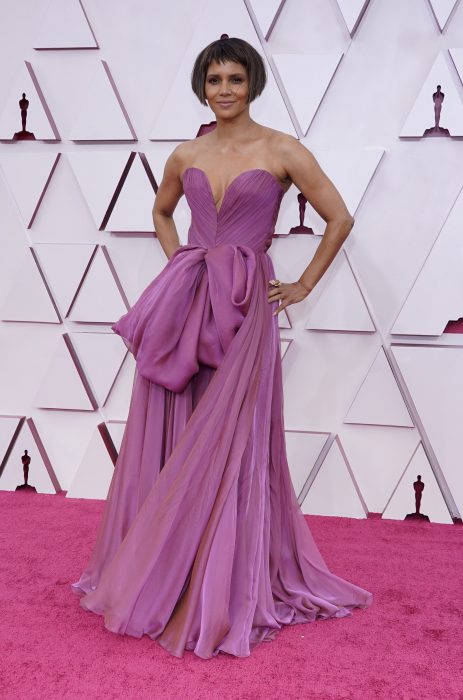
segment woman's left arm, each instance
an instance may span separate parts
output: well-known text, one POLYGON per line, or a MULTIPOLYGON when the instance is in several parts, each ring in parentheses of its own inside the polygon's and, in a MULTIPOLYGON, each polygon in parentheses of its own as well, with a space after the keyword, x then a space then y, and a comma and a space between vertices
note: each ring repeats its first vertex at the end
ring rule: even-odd
POLYGON ((349 212, 344 201, 335 186, 323 171, 312 153, 295 138, 285 134, 280 146, 280 155, 288 176, 326 223, 323 237, 312 259, 296 283, 275 288, 269 292, 269 301, 282 300, 275 313, 277 313, 290 304, 300 300, 309 294, 326 271, 349 234, 354 224, 354 218, 349 212), (301 285, 306 291, 305 295, 301 289, 301 285))

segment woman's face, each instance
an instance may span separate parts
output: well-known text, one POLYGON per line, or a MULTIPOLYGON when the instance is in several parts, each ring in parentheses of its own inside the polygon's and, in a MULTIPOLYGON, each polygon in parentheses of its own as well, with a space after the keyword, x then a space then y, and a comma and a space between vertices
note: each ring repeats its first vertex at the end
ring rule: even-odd
POLYGON ((248 107, 247 100, 249 88, 249 83, 246 69, 242 64, 231 61, 220 63, 213 61, 209 66, 206 77, 205 86, 205 95, 209 105, 216 117, 223 118, 235 116, 248 107))

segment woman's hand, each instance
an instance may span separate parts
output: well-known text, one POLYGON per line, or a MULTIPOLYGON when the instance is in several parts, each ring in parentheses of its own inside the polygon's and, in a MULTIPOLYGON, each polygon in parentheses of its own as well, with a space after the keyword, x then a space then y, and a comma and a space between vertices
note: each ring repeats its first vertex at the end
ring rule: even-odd
POLYGON ((269 284, 272 287, 269 292, 268 297, 268 302, 281 301, 280 305, 277 308, 272 315, 276 315, 285 308, 291 304, 297 303, 307 297, 310 292, 300 281, 292 283, 287 283, 279 282, 279 284, 275 284, 279 280, 269 280, 269 284))

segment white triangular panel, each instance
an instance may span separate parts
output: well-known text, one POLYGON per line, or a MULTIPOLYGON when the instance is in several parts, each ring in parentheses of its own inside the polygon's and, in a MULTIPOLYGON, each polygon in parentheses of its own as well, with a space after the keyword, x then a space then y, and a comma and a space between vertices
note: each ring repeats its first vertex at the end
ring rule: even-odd
POLYGON ((127 423, 124 421, 107 421, 106 425, 109 434, 118 453, 120 452, 122 441, 127 423))
POLYGON ((94 258, 69 315, 70 320, 83 322, 112 323, 128 312, 102 249, 99 248, 94 258))
POLYGON ((342 52, 334 53, 274 54, 273 59, 299 123, 302 132, 305 136, 311 124, 343 56, 342 52))
POLYGON ((12 284, 2 306, 1 313, 1 320, 8 321, 23 321, 49 323, 61 323, 54 307, 32 253, 32 249, 28 248, 24 255, 21 263, 15 274, 12 284))
POLYGON ((105 499, 107 496, 111 479, 114 473, 114 466, 110 456, 98 429, 96 429, 89 444, 82 461, 67 492, 66 497, 71 498, 80 498, 105 499))
POLYGON ((411 110, 400 133, 400 137, 421 137, 426 129, 433 128, 435 124, 433 94, 436 90, 437 84, 441 85, 441 89, 445 96, 442 105, 439 126, 448 129, 451 136, 463 136, 463 103, 455 83, 455 78, 441 51, 433 63, 411 110))
POLYGON ((154 233, 154 225, 152 215, 155 197, 155 193, 140 158, 135 156, 109 219, 104 230, 115 232, 149 232, 154 233))
POLYGON ((126 356, 121 369, 111 390, 107 401, 104 407, 101 411, 107 421, 119 421, 126 422, 129 410, 134 385, 136 370, 136 360, 129 351, 126 356))
POLYGON ((39 34, 33 45, 37 49, 87 49, 99 48, 97 43, 80 0, 51 0, 47 8, 39 34))
POLYGON ((368 372, 346 415, 344 423, 354 423, 390 426, 413 427, 413 423, 382 346, 380 347, 375 359, 368 372))
POLYGON ((61 336, 37 391, 34 401, 34 405, 43 408, 85 410, 94 410, 88 395, 63 337, 61 336))
POLYGON ((459 0, 429 0, 430 5, 438 26, 441 32, 443 31, 452 12, 458 1, 459 0))
POLYGON ((29 466, 28 480, 28 484, 35 487, 38 493, 56 494, 56 490, 54 486, 40 449, 27 421, 25 421, 17 438, 13 446, 0 479, 0 490, 9 491, 15 491, 17 486, 24 483, 24 476, 21 458, 26 448, 31 459, 29 466))
POLYGON ((324 277, 322 283, 315 286, 314 291, 320 286, 317 294, 312 293, 306 298, 310 309, 305 328, 313 330, 333 330, 374 332, 375 328, 356 281, 346 258, 345 251, 341 249, 339 254, 324 277))
POLYGON ((73 171, 96 226, 99 230, 128 161, 130 153, 120 150, 105 152, 96 151, 86 152, 68 152, 67 155, 73 171))
POLYGON ((112 332, 108 333, 99 333, 84 332, 80 333, 71 333, 70 337, 91 386, 92 391, 101 407, 105 404, 110 390, 120 369, 127 351, 125 345, 120 342, 120 337, 112 332))
POLYGON ((293 487, 298 497, 323 448, 329 436, 328 434, 297 431, 285 431, 285 439, 288 461, 293 487))
POLYGON ((463 316, 463 238, 462 233, 463 211, 463 189, 459 195, 434 244, 391 330, 392 334, 421 335, 432 335, 437 336, 442 334, 449 320, 456 320, 463 316))
POLYGON ((168 259, 163 250, 160 243, 156 238, 143 236, 118 236, 108 242, 108 247, 110 251, 111 263, 114 267, 119 282, 122 287, 129 306, 133 305, 150 282, 160 273, 167 263, 168 259))
POLYGON ((420 439, 418 431, 391 427, 342 425, 339 436, 350 466, 367 508, 368 512, 382 513, 390 497, 398 483, 420 439))
MULTIPOLYGON (((374 176, 385 153, 383 149, 374 148, 356 149, 323 149, 312 148, 308 139, 301 141, 313 154, 324 171, 337 188, 345 202, 348 210, 351 214, 355 215, 374 176)), ((304 223, 317 233, 323 233, 326 223, 311 206, 307 205, 304 223)), ((294 203, 294 216, 296 219, 297 199, 294 203)))
MULTIPOLYGON (((92 411, 86 410, 41 410, 35 410, 37 428, 40 432, 57 475, 64 491, 66 491, 82 459, 84 452, 95 426, 95 421, 100 418, 92 411)), ((47 358, 53 354, 48 349, 47 358)))
POLYGON ((291 325, 286 308, 278 314, 278 327, 282 329, 290 329, 291 325))
POLYGON ((0 140, 13 140, 14 133, 22 131, 21 109, 18 102, 22 99, 22 93, 26 93, 26 98, 29 102, 26 121, 26 131, 33 133, 36 140, 58 141, 60 137, 48 108, 34 71, 30 63, 25 60, 21 66, 13 82, 2 113, 0 117, 0 140))
POLYGON ((442 472, 460 513, 463 514, 463 474, 461 454, 461 437, 463 410, 463 395, 461 377, 463 377, 463 347, 403 346, 392 345, 392 349, 404 378, 442 472))
MULTIPOLYGON (((226 0, 208 0, 202 5, 203 11, 199 8, 193 36, 187 47, 176 75, 170 82, 171 87, 165 98, 160 101, 162 105, 150 135, 151 140, 182 140, 194 138, 200 126, 215 119, 215 115, 207 106, 203 106, 191 90, 190 79, 192 67, 199 52, 211 42, 219 38, 224 31, 230 36, 237 36, 247 41, 259 51, 265 63, 267 63, 251 20, 244 3, 231 3, 226 0)), ((268 82, 262 94, 252 103, 251 110, 253 119, 268 126, 297 136, 271 70, 267 64, 268 82)))
POLYGON ((460 78, 460 79, 463 84, 463 48, 453 48, 448 50, 451 58, 460 78))
POLYGON ((30 153, 17 152, 13 153, 0 153, 0 164, 9 189, 18 209, 23 222, 26 228, 30 228, 60 156, 61 155, 48 152, 30 153))
MULTIPOLYGON (((19 428, 22 417, 15 415, 0 415, 0 465, 6 457, 7 452, 11 445, 15 433, 19 428)), ((0 484, 0 490, 1 488, 1 482, 0 484)))
POLYGON ((178 145, 177 141, 161 141, 151 144, 150 149, 144 154, 149 164, 151 170, 157 183, 160 184, 162 180, 167 159, 169 158, 173 151, 178 145))
POLYGON ((341 517, 365 518, 366 514, 344 459, 339 448, 337 441, 334 441, 311 486, 301 506, 303 514, 324 515, 329 515, 341 517))
POLYGON ((337 0, 340 9, 350 35, 353 36, 359 25, 365 11, 369 3, 369 0, 337 0))
POLYGON ((273 27, 286 0, 251 0, 250 4, 254 13, 262 33, 265 39, 268 40, 273 27))
POLYGON ((102 60, 94 65, 90 82, 85 95, 79 100, 79 108, 76 120, 71 130, 69 138, 75 141, 133 141, 137 138, 132 126, 106 62, 102 60))
POLYGON ((421 479, 425 485, 422 495, 420 507, 420 512, 428 517, 432 522, 452 524, 452 520, 423 448, 421 442, 416 451, 382 515, 383 519, 403 520, 407 514, 415 512, 415 495, 413 484, 417 479, 417 475, 421 475, 421 479))
POLYGON ((283 360, 292 342, 292 339, 280 339, 280 349, 281 359, 283 360))
POLYGON ((50 290, 64 317, 67 313, 88 265, 92 254, 97 244, 44 244, 37 244, 35 248, 40 264, 48 283, 50 290))

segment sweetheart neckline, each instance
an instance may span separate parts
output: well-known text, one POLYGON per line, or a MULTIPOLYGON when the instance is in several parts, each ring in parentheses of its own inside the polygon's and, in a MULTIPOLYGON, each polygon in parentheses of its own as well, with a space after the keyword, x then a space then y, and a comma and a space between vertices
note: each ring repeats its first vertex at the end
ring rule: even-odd
POLYGON ((190 170, 196 170, 202 173, 207 183, 213 206, 216 212, 217 217, 219 217, 223 207, 227 193, 235 182, 243 175, 253 172, 263 172, 270 176, 280 189, 281 193, 285 194, 286 191, 278 178, 269 170, 261 168, 252 168, 242 171, 235 176, 227 186, 224 191, 221 204, 218 210, 216 206, 212 189, 209 178, 205 170, 196 166, 189 166, 183 171, 182 180, 186 172, 190 170))

